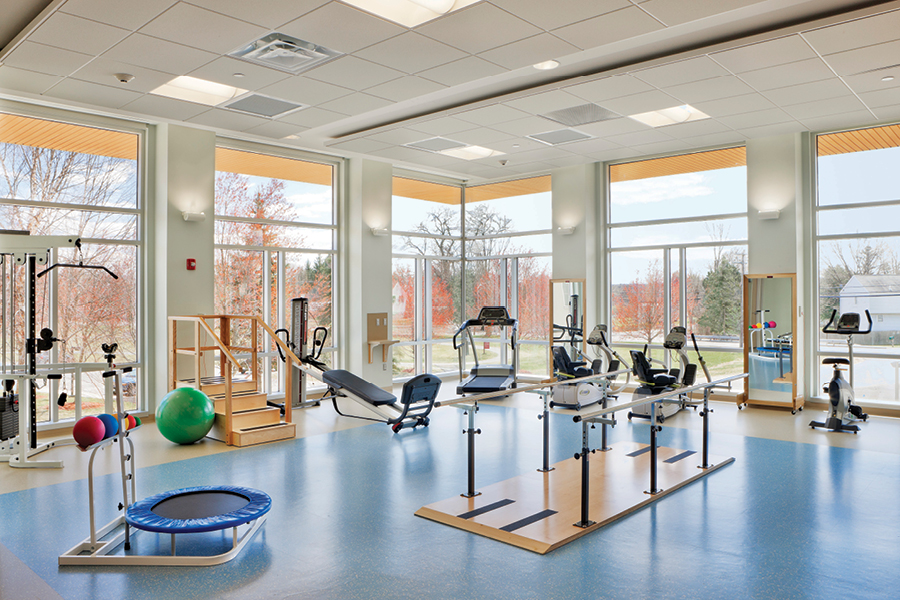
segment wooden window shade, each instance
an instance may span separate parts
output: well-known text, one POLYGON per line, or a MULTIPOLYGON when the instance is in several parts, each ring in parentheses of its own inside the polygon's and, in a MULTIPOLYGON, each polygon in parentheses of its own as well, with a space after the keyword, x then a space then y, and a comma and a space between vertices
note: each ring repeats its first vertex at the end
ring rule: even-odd
POLYGON ((551 191, 551 175, 538 177, 471 187, 466 188, 466 199, 467 203, 534 194, 551 191))
POLYGON ((728 168, 746 166, 746 151, 744 147, 738 147, 712 151, 695 153, 614 165, 610 166, 610 182, 619 182, 728 168))
POLYGON ((216 151, 216 171, 274 179, 286 180, 331 186, 333 182, 333 166, 293 159, 218 147, 216 151))
POLYGON ((7 114, 0 114, 0 143, 4 143, 132 160, 137 160, 139 135, 135 134, 33 118, 7 114))
POLYGON ((392 190, 393 195, 401 197, 441 203, 453 205, 459 205, 461 202, 461 190, 459 187, 428 182, 398 177, 393 177, 392 190))
POLYGON ((817 136, 817 144, 818 156, 825 156, 887 148, 900 147, 900 125, 886 126, 821 135, 817 136))

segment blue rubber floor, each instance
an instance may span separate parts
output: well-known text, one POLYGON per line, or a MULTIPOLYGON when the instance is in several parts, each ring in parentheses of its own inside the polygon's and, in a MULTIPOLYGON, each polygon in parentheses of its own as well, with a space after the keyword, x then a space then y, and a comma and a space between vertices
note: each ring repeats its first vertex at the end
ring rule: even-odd
MULTIPOLYGON (((889 454, 716 434, 714 414, 711 453, 737 458, 735 463, 616 523, 543 556, 413 516, 419 507, 466 491, 465 418, 460 410, 440 409, 427 429, 392 434, 387 426, 375 424, 339 432, 139 469, 137 475, 138 498, 178 487, 217 484, 243 485, 266 491, 274 500, 269 520, 234 562, 203 568, 119 567, 58 567, 57 557, 88 535, 87 482, 80 481, 0 495, 0 541, 66 599, 136 599, 267 598, 283 599, 418 598, 767 598, 898 598, 900 586, 900 456, 889 454)), ((488 485, 534 469, 541 465, 541 424, 530 411, 484 406, 479 414, 477 483, 488 485)), ((580 444, 580 427, 564 415, 551 415, 552 462, 571 457, 580 444)), ((116 475, 97 478, 99 525, 114 517, 122 486, 116 475)), ((179 537, 179 551, 226 550, 228 535, 213 533, 179 537)), ((661 444, 684 449, 700 449, 700 432, 667 426, 661 433, 661 444)), ((645 422, 623 423, 610 432, 611 441, 648 441, 649 427, 645 422)), ((134 540, 144 549, 166 551, 169 537, 139 531, 134 540)), ((676 419, 699 418, 685 412, 676 419)))

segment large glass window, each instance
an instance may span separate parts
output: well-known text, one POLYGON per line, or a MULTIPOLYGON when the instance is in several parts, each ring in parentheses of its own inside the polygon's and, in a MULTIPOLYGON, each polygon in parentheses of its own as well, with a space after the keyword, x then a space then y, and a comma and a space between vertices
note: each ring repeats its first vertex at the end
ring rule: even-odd
MULTIPOLYGON (((309 299, 309 327, 323 326, 331 331, 322 358, 329 364, 334 365, 336 332, 333 318, 335 301, 334 270, 337 242, 334 193, 334 166, 290 157, 223 147, 216 148, 215 245, 216 311, 221 314, 260 315, 273 329, 285 327, 290 322, 291 298, 304 297, 309 299)), ((275 395, 282 395, 284 380, 283 365, 276 357, 274 342, 268 340, 262 363, 270 366, 263 371, 266 392, 275 395)), ((234 332, 233 344, 249 345, 249 323, 248 330, 234 332)))
MULTIPOLYGON (((60 235, 81 237, 81 249, 66 247, 51 250, 51 263, 103 265, 118 276, 117 280, 96 269, 60 268, 37 280, 37 328, 49 327, 61 341, 50 351, 39 354, 40 367, 63 374, 62 380, 51 380, 39 391, 38 422, 57 422, 105 412, 102 372, 107 369, 101 344, 118 343, 117 365, 133 365, 135 370, 125 378, 124 399, 127 410, 145 410, 139 383, 142 354, 138 326, 141 308, 137 285, 141 278, 141 218, 139 153, 140 137, 138 133, 91 127, 0 113, 0 229, 28 231, 33 236, 60 235), (55 400, 65 391, 69 400, 61 408, 55 400)), ((5 368, 21 368, 24 360, 24 268, 12 268, 16 294, 6 299, 15 305, 14 314, 6 313, 12 328, 3 330, 6 337, 11 331, 15 348, 9 348, 2 361, 5 368)), ((4 269, 2 277, 9 283, 10 271, 4 269)))
MULTIPOLYGON (((713 377, 741 373, 742 281, 747 262, 747 236, 746 161, 744 148, 727 149, 614 165, 610 167, 609 211, 610 245, 610 321, 613 344, 637 349, 646 345, 660 353, 664 336, 673 326, 681 325, 695 335, 713 377)), ((696 363, 696 354, 691 350, 688 356, 696 363)))
POLYGON ((900 290, 900 186, 893 172, 900 157, 899 125, 821 135, 817 139, 817 174, 818 178, 816 219, 817 231, 818 295, 817 359, 820 385, 828 382, 832 375, 831 369, 821 364, 822 359, 832 356, 848 357, 848 336, 826 335, 820 331, 833 314, 859 313, 863 328, 867 327, 866 310, 873 320, 871 334, 854 336, 854 390, 856 401, 900 404, 900 388, 897 383, 900 358, 900 312, 897 308, 900 290))

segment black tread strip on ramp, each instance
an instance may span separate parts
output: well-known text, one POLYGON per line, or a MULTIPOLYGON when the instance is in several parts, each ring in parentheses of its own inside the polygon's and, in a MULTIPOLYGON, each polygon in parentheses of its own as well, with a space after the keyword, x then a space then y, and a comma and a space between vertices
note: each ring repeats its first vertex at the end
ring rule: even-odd
POLYGON ((651 450, 651 446, 648 445, 648 446, 630 453, 625 456, 632 457, 636 457, 641 455, 651 450))
POLYGON ((485 505, 476 509, 457 515, 458 518, 469 519, 506 506, 515 502, 514 500, 509 499, 505 499, 489 504, 485 505))
POLYGON ((681 453, 671 457, 662 462, 669 463, 674 463, 686 458, 691 455, 696 454, 696 451, 685 451, 681 453))
POLYGON ((518 529, 539 521, 558 513, 556 511, 547 509, 500 528, 501 531, 512 532, 518 529))

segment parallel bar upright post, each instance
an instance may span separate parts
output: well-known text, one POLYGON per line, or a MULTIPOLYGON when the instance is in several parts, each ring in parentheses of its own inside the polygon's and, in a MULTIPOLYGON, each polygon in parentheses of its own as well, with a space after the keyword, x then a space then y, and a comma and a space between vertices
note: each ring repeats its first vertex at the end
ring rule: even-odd
POLYGON ((704 388, 704 399, 702 415, 703 423, 702 456, 702 463, 700 468, 705 469, 709 468, 708 456, 709 434, 709 398, 710 388, 704 388))
POLYGON ((589 432, 590 424, 587 422, 582 422, 582 449, 579 457, 582 461, 581 470, 581 520, 574 525, 581 528, 587 528, 595 523, 589 519, 589 456, 590 452, 589 443, 589 432))
POLYGON ((657 434, 658 428, 656 418, 657 402, 651 402, 651 415, 650 419, 651 423, 650 452, 650 490, 647 492, 651 495, 654 495, 660 491, 657 487, 657 434))
POLYGON ((549 401, 550 395, 548 391, 540 392, 544 401, 544 408, 541 417, 543 421, 543 461, 542 468, 537 470, 540 472, 548 472, 554 470, 549 465, 549 401))
POLYGON ((468 428, 465 433, 467 434, 468 456, 468 470, 467 493, 461 495, 464 497, 472 498, 481 494, 475 490, 475 436, 477 432, 475 428, 475 413, 477 410, 477 403, 471 406, 467 411, 468 415, 468 428))

